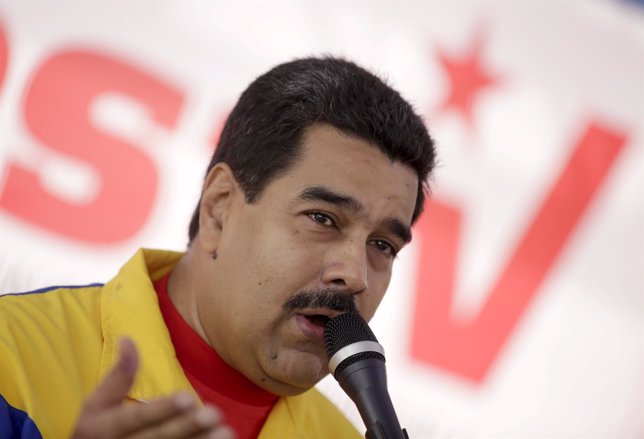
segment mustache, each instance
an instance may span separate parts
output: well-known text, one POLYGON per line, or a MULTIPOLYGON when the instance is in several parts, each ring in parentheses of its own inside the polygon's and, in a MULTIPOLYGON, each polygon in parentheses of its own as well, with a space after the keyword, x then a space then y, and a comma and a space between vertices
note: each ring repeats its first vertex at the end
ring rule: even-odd
POLYGON ((285 303, 283 307, 287 312, 291 312, 306 308, 326 308, 347 313, 352 312, 357 313, 357 308, 355 304, 355 300, 353 295, 335 288, 328 288, 324 289, 313 289, 303 290, 294 295, 285 303))

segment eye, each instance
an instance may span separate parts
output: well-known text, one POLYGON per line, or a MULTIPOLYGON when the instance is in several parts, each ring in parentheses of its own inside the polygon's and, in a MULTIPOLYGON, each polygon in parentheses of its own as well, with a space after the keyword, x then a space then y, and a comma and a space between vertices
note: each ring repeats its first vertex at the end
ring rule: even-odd
POLYGON ((397 256, 397 249, 390 243, 387 241, 378 239, 371 241, 371 244, 379 251, 388 256, 393 257, 397 256))
POLYGON ((320 212, 310 212, 306 214, 315 222, 319 224, 324 226, 331 227, 335 225, 335 223, 333 219, 328 215, 320 212))

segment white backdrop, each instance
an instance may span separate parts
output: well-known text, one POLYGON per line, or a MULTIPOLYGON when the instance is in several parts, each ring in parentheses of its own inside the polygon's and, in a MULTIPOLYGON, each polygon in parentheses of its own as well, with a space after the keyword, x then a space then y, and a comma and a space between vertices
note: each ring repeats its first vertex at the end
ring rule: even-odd
MULTIPOLYGON (((46 285, 107 281, 139 246, 182 250, 204 171, 225 116, 248 83, 275 64, 300 56, 325 53, 345 56, 386 77, 424 115, 439 148, 440 163, 433 184, 433 201, 415 229, 415 242, 399 256, 392 285, 371 326, 387 349, 390 390, 401 420, 413 438, 644 438, 644 7, 631 1, 491 2, 0 2, 0 285, 3 292, 23 291, 46 285)), ((360 426, 358 414, 329 378, 319 385, 360 426)))

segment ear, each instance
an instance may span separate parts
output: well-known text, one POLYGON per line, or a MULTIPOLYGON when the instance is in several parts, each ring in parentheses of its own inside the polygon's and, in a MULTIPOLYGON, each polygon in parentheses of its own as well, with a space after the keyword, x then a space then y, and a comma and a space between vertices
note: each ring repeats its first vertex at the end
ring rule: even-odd
POLYGON ((224 163, 217 163, 209 172, 205 180, 200 203, 198 239, 203 250, 210 254, 214 253, 218 248, 224 224, 232 208, 237 197, 243 196, 242 191, 238 184, 230 167, 224 163))

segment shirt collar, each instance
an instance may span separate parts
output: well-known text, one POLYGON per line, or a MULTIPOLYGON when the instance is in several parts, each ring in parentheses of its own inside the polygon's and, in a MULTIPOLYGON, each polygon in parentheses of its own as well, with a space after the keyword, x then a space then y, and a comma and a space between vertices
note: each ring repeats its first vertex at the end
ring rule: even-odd
POLYGON ((119 339, 126 336, 131 338, 137 346, 140 363, 136 378, 128 397, 139 400, 147 400, 181 390, 193 390, 176 358, 175 351, 167 328, 160 312, 156 293, 153 287, 153 282, 169 272, 183 255, 175 252, 140 249, 121 269, 115 277, 105 285, 101 301, 101 307, 104 344, 99 373, 101 377, 107 374, 117 361, 119 339))

